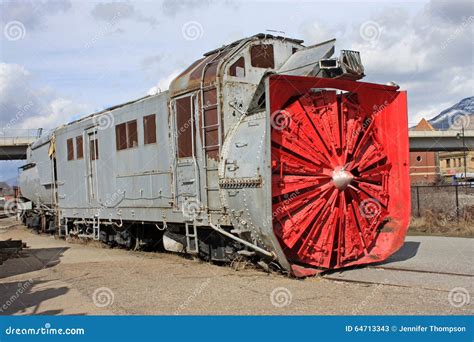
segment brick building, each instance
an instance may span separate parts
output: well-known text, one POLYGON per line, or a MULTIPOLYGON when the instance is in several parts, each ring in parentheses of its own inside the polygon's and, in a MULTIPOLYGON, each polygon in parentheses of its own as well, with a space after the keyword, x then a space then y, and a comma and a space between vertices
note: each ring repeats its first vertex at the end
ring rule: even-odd
MULTIPOLYGON (((440 178, 440 172, 437 152, 410 152, 410 177, 412 185, 426 185, 439 183, 440 178)), ((414 127, 410 130, 425 131, 430 131, 435 130, 427 120, 423 119, 414 127)))

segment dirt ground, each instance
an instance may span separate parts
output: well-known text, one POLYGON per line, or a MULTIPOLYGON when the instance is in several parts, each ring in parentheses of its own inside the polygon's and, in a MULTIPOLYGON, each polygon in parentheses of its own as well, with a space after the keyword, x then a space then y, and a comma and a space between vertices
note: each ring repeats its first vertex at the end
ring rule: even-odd
POLYGON ((331 280, 320 276, 301 280, 291 279, 278 274, 269 274, 251 267, 237 271, 228 266, 219 266, 171 254, 127 251, 118 249, 109 249, 98 245, 71 243, 49 236, 35 234, 10 219, 2 219, 0 223, 0 239, 21 239, 29 245, 18 257, 9 259, 0 266, 0 315, 59 314, 99 315, 103 314, 208 315, 258 315, 263 314, 318 315, 336 314, 341 315, 394 314, 473 314, 473 305, 454 306, 449 302, 447 291, 429 290, 416 286, 410 287, 331 280))

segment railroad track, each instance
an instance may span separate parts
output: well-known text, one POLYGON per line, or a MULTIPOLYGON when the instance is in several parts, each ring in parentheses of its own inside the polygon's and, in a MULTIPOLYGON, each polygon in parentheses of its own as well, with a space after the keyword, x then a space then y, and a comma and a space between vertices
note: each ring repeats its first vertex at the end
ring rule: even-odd
POLYGON ((384 263, 372 265, 364 268, 356 268, 348 269, 343 272, 334 272, 324 275, 325 278, 336 281, 353 282, 364 284, 382 284, 390 286, 408 287, 445 292, 450 292, 458 288, 474 297, 474 267, 472 263, 474 256, 474 239, 468 238, 439 237, 427 236, 408 236, 403 247, 384 263))

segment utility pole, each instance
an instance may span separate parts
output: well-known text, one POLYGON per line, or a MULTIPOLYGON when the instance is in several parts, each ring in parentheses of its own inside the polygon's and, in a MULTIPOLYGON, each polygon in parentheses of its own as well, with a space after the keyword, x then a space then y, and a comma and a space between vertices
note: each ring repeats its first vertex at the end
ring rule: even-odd
POLYGON ((467 177, 467 154, 465 142, 465 138, 464 125, 462 127, 462 140, 463 146, 464 164, 464 183, 466 183, 467 177))
POLYGON ((464 166, 464 183, 466 183, 467 179, 467 151, 465 143, 465 136, 464 125, 462 125, 461 129, 461 133, 458 133, 457 135, 457 139, 462 139, 463 152, 464 166))

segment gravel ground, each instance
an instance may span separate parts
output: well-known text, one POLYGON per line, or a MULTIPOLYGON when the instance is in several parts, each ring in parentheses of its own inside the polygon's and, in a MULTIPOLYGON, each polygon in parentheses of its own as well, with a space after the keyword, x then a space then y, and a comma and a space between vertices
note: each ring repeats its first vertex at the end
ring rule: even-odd
POLYGON ((416 286, 396 286, 381 284, 368 284, 350 281, 339 281, 322 277, 315 277, 302 280, 291 279, 278 274, 268 274, 250 267, 237 271, 228 266, 219 266, 171 254, 138 252, 104 248, 96 244, 71 243, 49 236, 35 234, 10 219, 0 220, 0 240, 11 238, 24 240, 30 246, 17 257, 8 259, 0 268, 0 314, 100 314, 211 315, 258 315, 265 314, 274 315, 287 314, 291 315, 412 314, 473 314, 473 302, 457 307, 450 304, 447 291, 426 289, 416 286))

